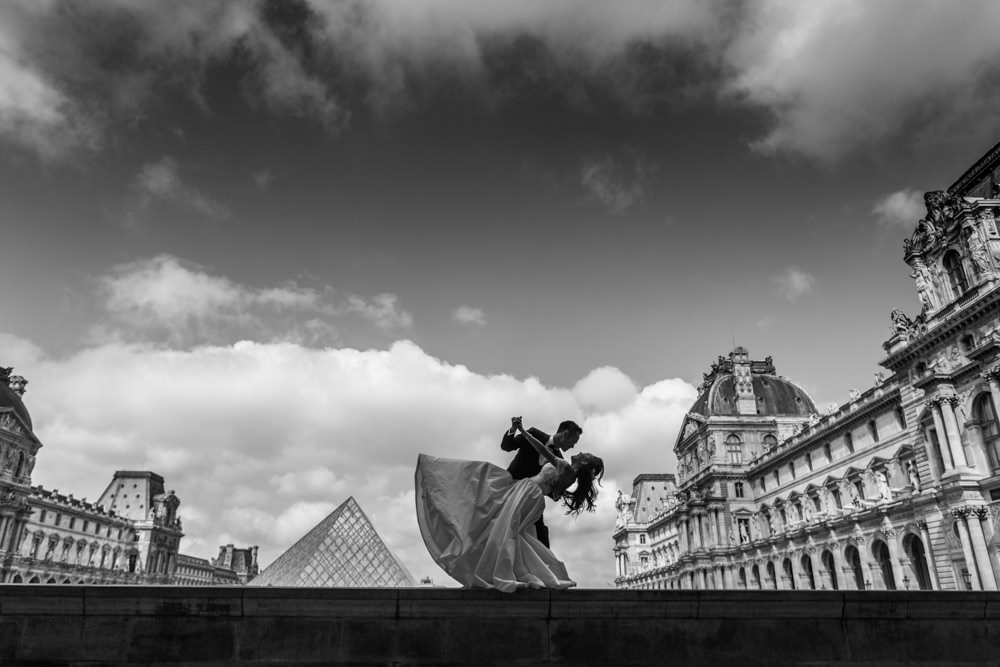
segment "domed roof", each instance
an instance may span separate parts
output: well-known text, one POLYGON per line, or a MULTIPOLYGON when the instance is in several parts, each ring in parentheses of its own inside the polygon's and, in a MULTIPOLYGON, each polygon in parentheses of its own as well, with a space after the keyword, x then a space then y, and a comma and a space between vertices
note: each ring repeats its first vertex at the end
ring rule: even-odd
POLYGON ((33 429, 30 415, 19 396, 10 388, 6 381, 0 381, 0 409, 7 408, 13 408, 14 413, 19 417, 30 430, 33 429))
POLYGON ((771 356, 762 361, 751 361, 746 348, 736 347, 728 358, 721 356, 705 376, 701 392, 690 411, 703 416, 731 416, 748 415, 747 410, 739 410, 736 376, 750 379, 756 415, 777 416, 807 416, 818 412, 814 402, 804 390, 791 381, 776 374, 771 356))
MULTIPOLYGON (((818 412, 813 401, 804 390, 785 378, 773 375, 754 375, 751 379, 758 414, 772 416, 807 416, 818 412)), ((690 411, 705 416, 736 416, 740 414, 737 405, 735 382, 733 375, 722 375, 715 378, 711 385, 701 393, 690 411)))

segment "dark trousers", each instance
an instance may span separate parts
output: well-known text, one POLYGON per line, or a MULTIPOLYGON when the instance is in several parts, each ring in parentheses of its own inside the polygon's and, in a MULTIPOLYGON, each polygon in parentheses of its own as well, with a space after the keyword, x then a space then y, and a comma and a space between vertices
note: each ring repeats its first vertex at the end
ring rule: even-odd
POLYGON ((547 548, 550 548, 548 533, 548 530, 544 523, 543 517, 540 517, 535 524, 536 535, 538 540, 547 548))

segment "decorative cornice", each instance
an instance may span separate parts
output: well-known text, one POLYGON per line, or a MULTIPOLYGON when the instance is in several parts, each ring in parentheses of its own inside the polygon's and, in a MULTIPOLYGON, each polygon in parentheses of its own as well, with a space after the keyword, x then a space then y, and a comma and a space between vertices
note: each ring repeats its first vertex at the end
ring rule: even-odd
POLYGON ((957 195, 963 191, 972 183, 985 175, 989 169, 1000 157, 1000 142, 998 142, 961 175, 947 190, 948 194, 957 195))

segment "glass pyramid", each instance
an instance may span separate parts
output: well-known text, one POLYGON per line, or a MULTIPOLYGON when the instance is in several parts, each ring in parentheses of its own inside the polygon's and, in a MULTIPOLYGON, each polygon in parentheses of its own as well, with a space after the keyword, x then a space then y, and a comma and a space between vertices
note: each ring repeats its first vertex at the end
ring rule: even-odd
POLYGON ((381 539, 360 506, 353 497, 349 498, 260 573, 250 584, 255 586, 318 587, 409 587, 415 585, 412 576, 381 539))

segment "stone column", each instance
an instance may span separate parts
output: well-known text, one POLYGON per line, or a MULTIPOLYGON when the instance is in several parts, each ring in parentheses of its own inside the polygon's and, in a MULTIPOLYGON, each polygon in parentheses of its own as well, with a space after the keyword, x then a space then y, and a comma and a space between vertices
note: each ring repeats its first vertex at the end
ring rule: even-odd
POLYGON ((687 536, 687 520, 682 518, 678 522, 680 549, 682 554, 689 552, 687 536))
POLYGON ((939 399, 930 399, 926 404, 931 410, 938 442, 938 447, 944 467, 944 472, 948 472, 954 468, 950 450, 948 434, 946 433, 939 399))
POLYGON ((930 575, 932 590, 940 590, 940 585, 936 569, 936 564, 930 540, 928 527, 926 521, 918 521, 917 524, 919 529, 927 563, 927 568, 930 575))
POLYGON ((990 515, 986 506, 973 507, 967 518, 969 526, 969 531, 976 560, 981 579, 983 583, 984 590, 997 590, 997 578, 989 552, 983 522, 990 515))
POLYGON ((964 467, 968 466, 962 442, 958 423, 954 410, 954 406, 959 400, 957 396, 947 396, 941 401, 940 405, 948 437, 949 448, 952 456, 955 467, 964 467))
POLYGON ((721 533, 718 529, 718 520, 719 508, 714 507, 710 509, 709 518, 710 529, 713 546, 717 548, 723 545, 720 540, 721 533))
POLYGON ((969 513, 969 507, 963 507, 952 510, 953 515, 959 528, 959 532, 964 558, 966 563, 966 567, 970 573, 973 590, 983 590, 983 585, 978 570, 972 546, 970 533, 966 519, 969 513))
POLYGON ((6 552, 10 550, 8 542, 9 542, 9 530, 11 523, 12 517, 8 516, 3 516, 0 520, 0 552, 6 552))

